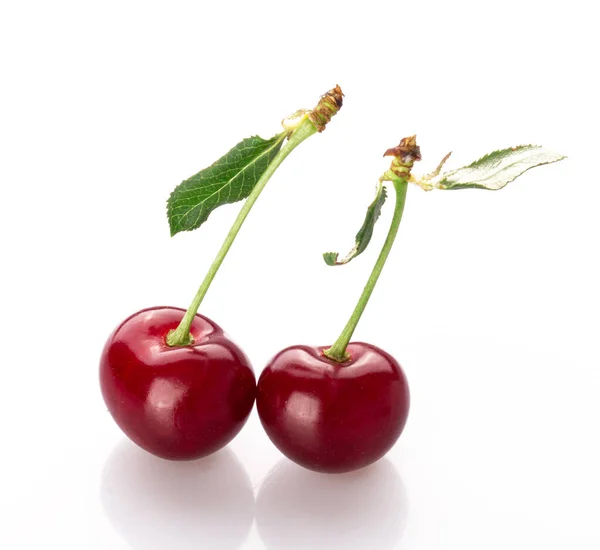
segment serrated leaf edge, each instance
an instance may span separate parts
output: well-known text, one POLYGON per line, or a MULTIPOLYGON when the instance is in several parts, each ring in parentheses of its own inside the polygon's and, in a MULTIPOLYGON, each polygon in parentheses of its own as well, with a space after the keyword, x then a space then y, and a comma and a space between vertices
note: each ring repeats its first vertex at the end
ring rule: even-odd
MULTIPOLYGON (((516 151, 524 149, 543 149, 543 146, 531 144, 524 144, 503 149, 499 149, 485 155, 465 166, 441 174, 439 181, 434 184, 434 187, 443 190, 456 190, 468 188, 483 189, 493 191, 498 191, 528 171, 533 168, 558 162, 567 158, 567 156, 549 151, 548 152, 556 155, 556 158, 536 164, 525 169, 519 174, 508 180, 501 187, 486 187, 485 185, 464 183, 450 187, 444 186, 444 181, 462 170, 476 168, 478 164, 486 162, 490 158, 499 153, 511 150, 516 151)), ((513 163, 506 166, 509 167, 517 163, 513 163)))
MULTIPOLYGON (((198 203, 181 214, 172 214, 172 199, 181 185, 193 177, 192 176, 177 185, 170 194, 167 203, 167 211, 171 237, 182 231, 191 231, 196 229, 202 225, 208 218, 214 209, 210 211, 202 222, 198 223, 202 216, 202 209, 195 220, 189 229, 185 228, 176 229, 172 220, 180 220, 186 216, 193 210, 198 207, 198 203)), ((280 147, 287 135, 286 131, 267 139, 265 139, 258 135, 253 135, 240 141, 226 153, 210 165, 201 170, 199 173, 214 167, 220 162, 234 149, 245 141, 258 138, 266 142, 270 141, 279 136, 279 139, 273 142, 272 146, 266 149, 259 155, 254 158, 242 171, 246 170, 265 156, 271 153, 275 147, 280 147)), ((205 198, 202 203, 219 194, 224 188, 232 183, 239 176, 241 172, 237 172, 234 176, 229 179, 217 190, 205 198)))

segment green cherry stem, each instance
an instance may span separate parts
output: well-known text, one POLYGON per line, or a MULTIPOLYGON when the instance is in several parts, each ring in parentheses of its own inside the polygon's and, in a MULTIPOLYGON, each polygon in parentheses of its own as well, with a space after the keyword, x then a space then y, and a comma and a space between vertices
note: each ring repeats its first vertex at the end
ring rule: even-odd
POLYGON ((324 351, 325 355, 336 362, 345 362, 350 358, 346 350, 347 347, 358 323, 365 309, 381 273, 388 257, 398 232, 403 213, 408 184, 405 180, 400 180, 394 181, 394 186, 396 193, 396 201, 394 213, 388 234, 374 267, 351 316, 340 335, 332 347, 324 351))
POLYGON ((341 363, 348 361, 350 357, 347 351, 347 347, 370 298, 391 250, 399 229, 404 209, 410 173, 414 160, 420 160, 420 152, 416 142, 416 136, 403 139, 398 147, 386 151, 386 155, 394 157, 391 168, 381 177, 381 181, 392 181, 395 191, 396 199, 394 213, 386 239, 372 271, 360 297, 347 323, 336 341, 331 348, 323 351, 324 355, 334 361, 341 363))
POLYGON ((166 340, 169 346, 182 346, 191 344, 193 339, 190 333, 190 328, 194 318, 214 278, 248 215, 264 188, 275 171, 292 151, 302 142, 317 132, 317 128, 309 118, 305 118, 291 134, 287 142, 276 155, 254 187, 241 209, 198 290, 178 327, 168 333, 166 340))
POLYGON ((199 288, 191 304, 177 328, 169 332, 166 337, 166 343, 170 346, 183 346, 193 344, 193 338, 189 331, 194 318, 213 280, 249 213, 272 175, 291 152, 302 142, 317 132, 322 132, 330 120, 342 107, 343 95, 341 88, 336 86, 321 97, 316 107, 310 112, 301 111, 294 115, 293 126, 284 125, 287 129, 281 136, 289 139, 275 156, 261 176, 248 196, 199 288))
POLYGON ((194 339, 190 333, 190 328, 205 295, 249 213, 267 183, 275 171, 291 152, 306 139, 318 132, 322 132, 335 114, 341 109, 344 95, 340 87, 336 86, 321 97, 318 104, 312 111, 304 112, 294 122, 293 130, 288 128, 287 143, 280 149, 261 176, 248 196, 215 258, 178 327, 167 334, 166 341, 168 346, 186 346, 193 343, 194 339))

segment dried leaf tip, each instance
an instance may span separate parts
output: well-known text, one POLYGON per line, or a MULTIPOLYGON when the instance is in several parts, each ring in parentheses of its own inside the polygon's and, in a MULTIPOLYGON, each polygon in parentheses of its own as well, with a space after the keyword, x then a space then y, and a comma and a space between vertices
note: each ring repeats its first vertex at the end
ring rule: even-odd
POLYGON ((335 87, 322 96, 319 102, 313 111, 311 111, 308 117, 315 126, 319 133, 323 131, 330 120, 341 108, 343 104, 343 97, 344 95, 339 85, 335 87))
POLYGON ((421 160, 420 148, 417 144, 416 139, 416 135, 413 136, 402 138, 398 146, 386 150, 383 156, 388 156, 399 157, 404 162, 417 161, 421 160))

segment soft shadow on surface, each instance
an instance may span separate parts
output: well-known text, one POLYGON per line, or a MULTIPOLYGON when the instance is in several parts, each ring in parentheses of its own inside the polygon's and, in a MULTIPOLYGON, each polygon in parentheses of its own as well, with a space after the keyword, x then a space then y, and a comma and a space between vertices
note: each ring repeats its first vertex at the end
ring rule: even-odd
POLYGON ((394 466, 386 459, 359 471, 340 475, 319 474, 310 472, 283 458, 266 477, 258 493, 256 522, 261 537, 268 550, 345 549, 354 548, 383 550, 394 548, 401 537, 406 522, 408 503, 404 486, 394 466))
POLYGON ((101 499, 105 512, 115 528, 134 550, 159 550, 238 549, 245 541, 253 521, 255 504, 251 483, 247 473, 233 452, 227 448, 206 458, 191 462, 172 462, 157 458, 140 449, 127 439, 117 445, 106 462, 101 483, 101 499))

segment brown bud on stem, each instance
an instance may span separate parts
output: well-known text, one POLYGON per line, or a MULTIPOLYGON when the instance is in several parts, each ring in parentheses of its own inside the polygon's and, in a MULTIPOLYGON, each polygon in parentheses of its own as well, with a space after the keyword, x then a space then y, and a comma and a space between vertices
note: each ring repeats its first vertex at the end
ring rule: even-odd
POLYGON ((398 146, 388 149, 383 156, 391 156, 398 157, 405 162, 422 160, 421 159, 420 147, 416 144, 416 135, 413 136, 402 138, 398 146))
POLYGON ((312 122, 319 132, 323 131, 330 120, 340 109, 343 103, 343 93, 338 84, 337 86, 323 95, 318 104, 314 110, 312 110, 308 116, 309 120, 312 122))
POLYGON ((394 157, 389 170, 382 176, 382 180, 393 180, 397 177, 407 181, 410 176, 411 170, 415 161, 421 160, 420 148, 417 144, 415 135, 401 139, 398 146, 388 149, 383 156, 390 156, 394 157))

